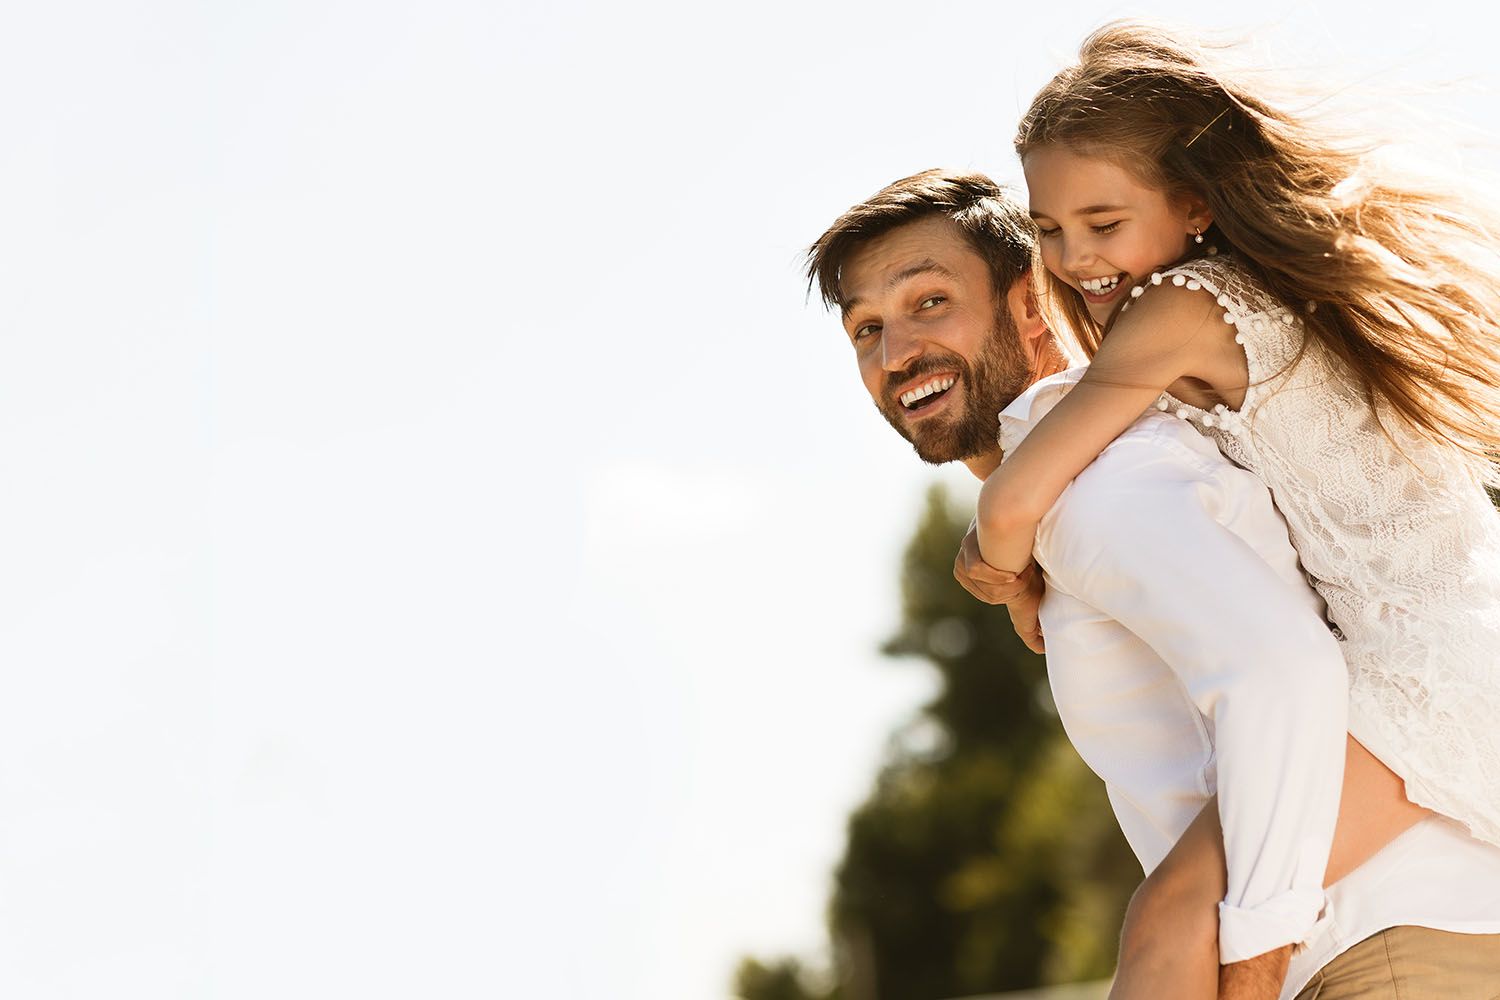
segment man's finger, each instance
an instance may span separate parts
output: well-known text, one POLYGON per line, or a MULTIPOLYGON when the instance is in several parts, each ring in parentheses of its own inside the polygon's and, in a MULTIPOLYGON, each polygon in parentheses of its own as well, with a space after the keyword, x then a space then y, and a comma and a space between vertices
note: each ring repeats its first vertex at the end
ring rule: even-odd
POLYGON ((976 555, 971 558, 965 558, 966 571, 974 578, 997 584, 1014 584, 1018 582, 1018 578, 1015 573, 995 568, 976 555))
POLYGON ((986 604, 995 605, 1006 603, 1005 595, 997 592, 987 584, 976 581, 956 570, 955 577, 962 587, 972 596, 986 604))
POLYGON ((983 591, 986 595, 1003 596, 1008 598, 1012 595, 1024 592, 1024 588, 1012 583, 985 578, 974 573, 971 568, 959 566, 955 568, 955 576, 966 588, 972 591, 983 591))

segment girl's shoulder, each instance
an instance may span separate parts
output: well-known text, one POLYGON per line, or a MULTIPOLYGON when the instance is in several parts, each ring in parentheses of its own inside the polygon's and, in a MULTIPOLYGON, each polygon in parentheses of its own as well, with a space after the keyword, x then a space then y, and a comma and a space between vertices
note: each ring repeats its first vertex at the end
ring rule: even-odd
POLYGON ((1195 290, 1201 289, 1216 297, 1218 305, 1227 312, 1226 322, 1233 323, 1240 317, 1282 311, 1281 304, 1246 264, 1232 253, 1208 253, 1163 270, 1147 279, 1153 284, 1167 283, 1195 290))
POLYGON ((1135 289, 1126 308, 1132 308, 1133 327, 1146 328, 1169 324, 1188 329, 1178 318, 1198 317, 1194 332, 1220 330, 1223 335, 1196 339, 1198 378, 1207 382, 1232 409, 1243 411, 1255 408, 1271 391, 1279 376, 1290 372, 1304 355, 1305 327, 1300 316, 1284 306, 1242 261, 1229 254, 1203 255, 1152 274, 1135 289))
POLYGON ((1252 382, 1265 380, 1284 370, 1296 359, 1302 356, 1305 337, 1305 327, 1299 314, 1283 304, 1243 262, 1232 254, 1198 256, 1150 276, 1141 288, 1143 294, 1154 286, 1176 288, 1176 295, 1211 299, 1220 321, 1233 330, 1233 342, 1242 348, 1252 382))
POLYGON ((1241 319, 1263 311, 1272 298, 1244 267, 1227 255, 1205 256, 1159 270, 1143 278, 1130 292, 1110 327, 1106 342, 1119 330, 1132 339, 1159 340, 1163 346, 1178 349, 1202 331, 1216 328, 1223 332, 1225 342, 1246 343, 1237 334, 1241 319))

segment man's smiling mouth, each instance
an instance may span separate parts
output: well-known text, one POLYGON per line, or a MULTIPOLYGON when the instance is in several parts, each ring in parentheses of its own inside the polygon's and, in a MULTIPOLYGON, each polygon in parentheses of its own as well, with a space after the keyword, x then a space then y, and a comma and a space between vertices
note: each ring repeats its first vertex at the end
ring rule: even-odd
POLYGON ((944 375, 932 378, 920 385, 901 394, 900 403, 908 410, 919 410, 934 402, 950 389, 956 383, 956 375, 944 375))

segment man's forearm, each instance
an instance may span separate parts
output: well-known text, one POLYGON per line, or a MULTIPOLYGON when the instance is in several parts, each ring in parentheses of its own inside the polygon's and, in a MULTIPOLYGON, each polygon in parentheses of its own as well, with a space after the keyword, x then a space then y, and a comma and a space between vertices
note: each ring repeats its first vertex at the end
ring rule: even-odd
POLYGON ((1256 957, 1220 967, 1219 1000, 1277 1000, 1286 977, 1293 946, 1287 945, 1256 957))

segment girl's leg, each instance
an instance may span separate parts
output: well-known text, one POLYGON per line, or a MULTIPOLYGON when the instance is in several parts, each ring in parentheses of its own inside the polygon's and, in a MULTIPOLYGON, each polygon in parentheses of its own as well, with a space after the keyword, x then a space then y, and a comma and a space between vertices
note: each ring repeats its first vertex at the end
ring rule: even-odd
POLYGON ((1207 805, 1182 835, 1173 849, 1133 894, 1122 925, 1120 958, 1108 1000, 1157 1000, 1168 997, 1184 1000, 1212 1000, 1217 996, 1219 972, 1217 937, 1218 925, 1217 905, 1226 892, 1225 858, 1216 796, 1207 805))
POLYGON ((1342 879, 1388 844, 1398 835, 1433 813, 1407 799, 1403 780, 1383 764, 1351 736, 1347 739, 1346 766, 1337 825, 1324 881, 1325 886, 1342 879))
MULTIPOLYGON (((1129 906, 1122 931, 1120 961, 1109 1000, 1155 1000, 1162 997, 1211 1000, 1219 995, 1218 918, 1217 905, 1226 892, 1224 849, 1216 799, 1211 800, 1169 854, 1136 891, 1129 906)), ((1402 781, 1350 736, 1338 819, 1324 885, 1343 877, 1428 813, 1406 799, 1402 781)), ((1276 1000, 1274 987, 1268 1000, 1276 1000)))

